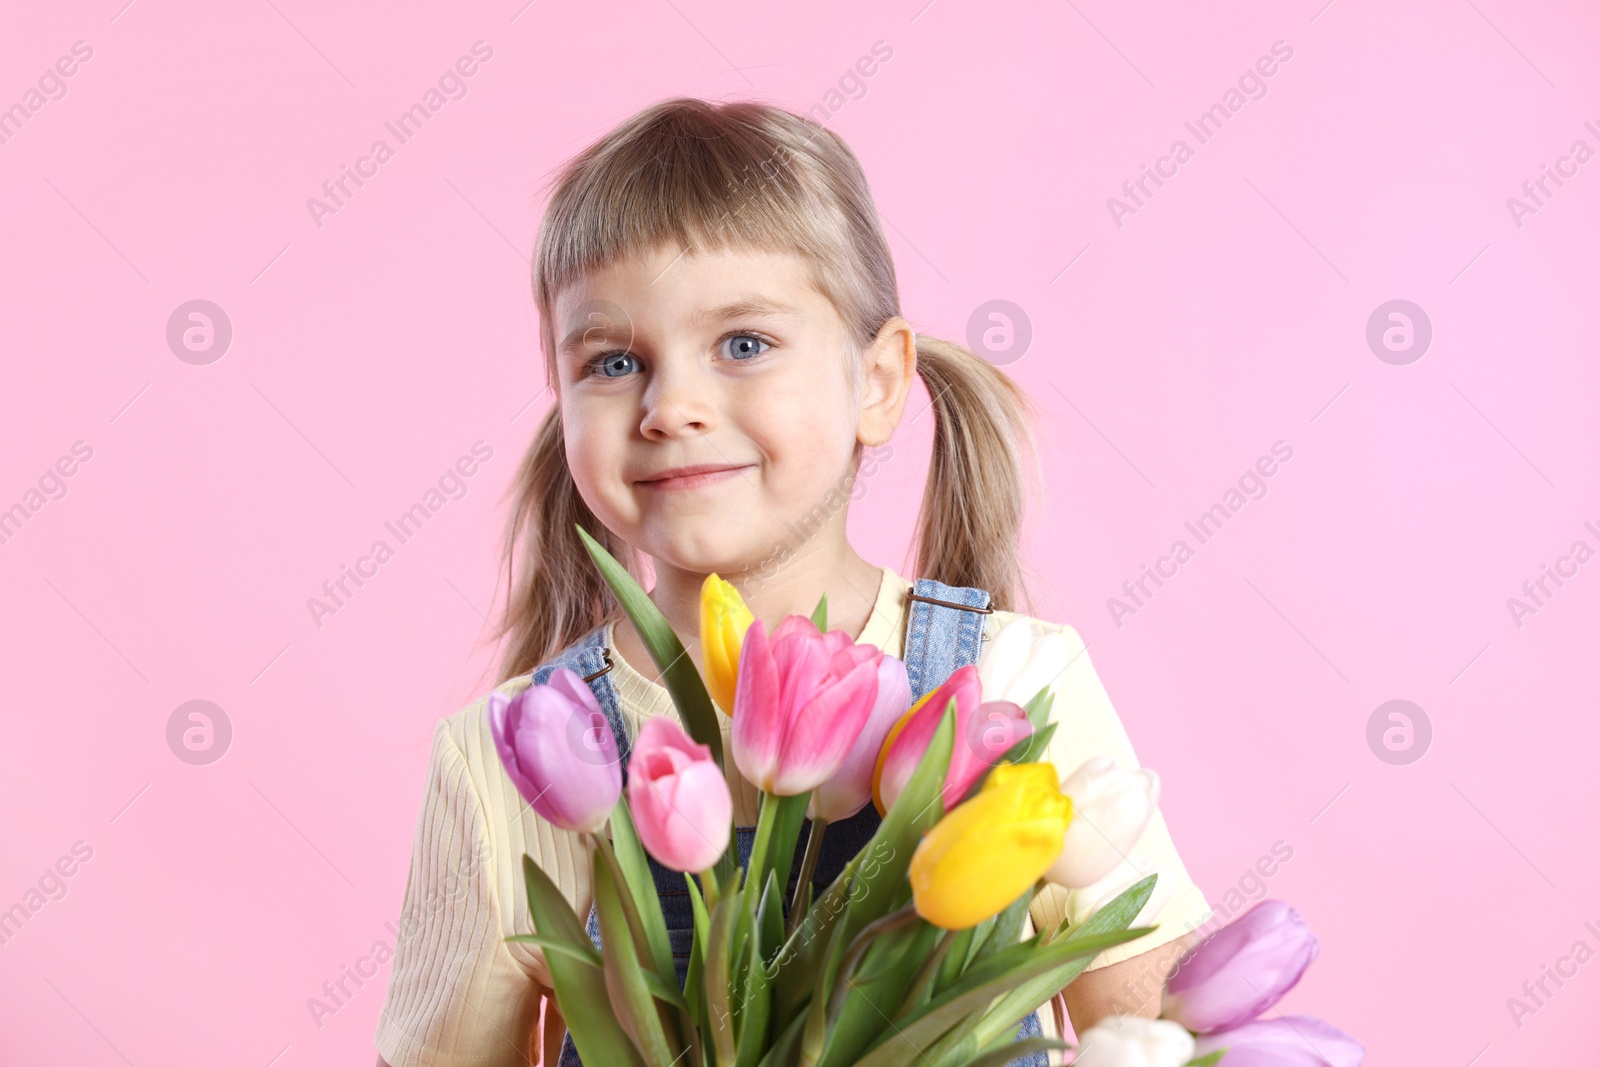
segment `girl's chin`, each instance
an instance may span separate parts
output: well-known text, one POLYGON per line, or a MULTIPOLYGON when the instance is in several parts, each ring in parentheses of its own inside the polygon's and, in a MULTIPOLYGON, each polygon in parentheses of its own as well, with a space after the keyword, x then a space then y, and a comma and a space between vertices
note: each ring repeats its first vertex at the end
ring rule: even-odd
POLYGON ((726 536, 726 529, 722 536, 685 539, 680 536, 664 542, 653 543, 646 550, 659 568, 666 566, 696 574, 717 574, 725 578, 770 565, 777 549, 774 545, 759 551, 744 540, 726 536))

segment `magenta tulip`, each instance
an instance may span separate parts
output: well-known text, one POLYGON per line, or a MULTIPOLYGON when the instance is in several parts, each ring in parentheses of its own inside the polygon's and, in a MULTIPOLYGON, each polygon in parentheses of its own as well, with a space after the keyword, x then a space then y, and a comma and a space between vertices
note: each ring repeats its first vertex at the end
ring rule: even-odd
POLYGON ((836 823, 854 815, 871 802, 874 771, 878 756, 891 728, 907 711, 911 703, 911 693, 905 664, 897 658, 885 655, 879 661, 877 698, 865 724, 854 740, 835 774, 816 788, 812 796, 808 817, 836 823))
POLYGON ((1299 1015, 1287 1015, 1270 1020, 1259 1020, 1231 1029, 1201 1036, 1197 1039, 1195 1052, 1196 1058, 1226 1048, 1222 1063, 1225 1067, 1359 1067, 1364 1061, 1365 1049, 1360 1043, 1337 1028, 1318 1018, 1299 1015))
POLYGON ((628 802, 637 832, 646 851, 665 867, 684 872, 700 872, 714 866, 729 842, 732 811, 731 793, 723 773, 706 745, 695 743, 676 722, 662 715, 648 719, 640 731, 632 752, 627 785, 628 802))
POLYGON ((844 632, 820 632, 805 616, 791 615, 782 620, 769 639, 764 622, 757 620, 746 630, 741 651, 731 736, 734 761, 744 777, 766 793, 796 796, 812 790, 834 775, 865 724, 876 702, 878 666, 884 654, 874 646, 854 644, 844 632))
POLYGON ((880 757, 874 779, 874 800, 881 815, 888 812, 916 768, 933 737, 953 696, 956 703, 955 742, 942 794, 946 811, 956 806, 972 784, 1012 746, 1033 732, 1023 707, 1005 700, 982 703, 978 667, 970 664, 954 670, 943 684, 920 699, 892 729, 880 757))
POLYGON ((567 668, 555 668, 546 684, 529 686, 510 698, 497 692, 488 696, 487 711, 496 748, 506 771, 516 788, 540 816, 561 829, 593 833, 603 828, 620 795, 622 785, 616 740, 596 697, 580 675, 567 668))
POLYGON ((1318 943, 1296 912, 1282 901, 1264 900, 1191 951, 1181 961, 1166 986, 1162 1015, 1200 1034, 1243 1025, 1269 1009, 1297 983, 1318 952, 1318 943))

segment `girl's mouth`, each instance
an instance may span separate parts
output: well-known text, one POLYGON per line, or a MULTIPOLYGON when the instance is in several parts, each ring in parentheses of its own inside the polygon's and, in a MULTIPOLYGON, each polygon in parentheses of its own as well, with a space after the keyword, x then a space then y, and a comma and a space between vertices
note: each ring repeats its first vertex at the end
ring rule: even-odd
POLYGON ((690 490, 727 481, 740 475, 754 465, 701 465, 696 467, 680 468, 663 472, 662 476, 636 482, 639 488, 658 491, 669 491, 690 490))

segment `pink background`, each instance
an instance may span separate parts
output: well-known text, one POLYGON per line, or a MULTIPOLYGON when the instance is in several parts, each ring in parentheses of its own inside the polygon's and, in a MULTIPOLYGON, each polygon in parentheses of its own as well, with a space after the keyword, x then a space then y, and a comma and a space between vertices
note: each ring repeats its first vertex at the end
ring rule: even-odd
MULTIPOLYGON (((16 102, 80 39, 94 54, 0 150, 4 387, 0 392, 0 508, 19 502, 80 439, 94 454, 0 551, 3 612, 0 909, 18 902, 78 840, 94 854, 0 951, 5 1063, 368 1064, 388 967, 318 1028, 305 1003, 398 919, 433 723, 487 689, 502 491, 545 406, 527 267, 548 171, 644 104, 678 93, 813 107, 881 40, 894 54, 826 119, 860 155, 887 223, 908 315, 922 331, 959 340, 982 302, 1013 300, 1032 321, 1032 347, 1006 364, 1040 403, 1048 486, 1029 537, 1036 614, 1077 626, 1143 760, 1164 775, 1164 810, 1193 876, 1216 901, 1281 839, 1295 850, 1266 890, 1295 904, 1321 939, 1321 957, 1282 1007, 1325 1016, 1367 1042, 1372 1065, 1590 1062, 1599 1054, 1600 962, 1590 962, 1518 1027, 1506 1002, 1600 923, 1594 698, 1600 562, 1589 562, 1518 628, 1505 602, 1600 523, 1595 342, 1600 160, 1590 161, 1519 228, 1505 202, 1600 123, 1600 17, 1583 4, 1302 2, 1194 5, 858 4, 631 3, 622 11, 545 0, 406 7, 105 0, 15 7, 0 38, 0 106, 16 102), (321 229, 305 205, 479 39, 494 58, 321 229), (334 616, 315 626, 305 603, 481 439, 494 458, 334 616), (1294 58, 1119 229, 1105 205, 1245 72, 1280 39, 1294 58), (1120 628, 1106 604, 1281 439, 1294 458, 1120 628), (203 367, 178 360, 164 338, 173 309, 198 297, 222 306, 235 332, 224 358, 203 367), (225 758, 202 767, 175 759, 164 733, 173 709, 194 698, 219 704, 234 729, 225 758), (1396 767, 1368 750, 1367 718, 1388 699, 1416 701, 1434 728, 1425 758, 1396 767), (1367 318, 1392 298, 1420 304, 1434 329, 1423 359, 1390 366, 1366 345, 1367 318)), ((850 519, 865 555, 914 577, 903 557, 930 445, 928 417, 907 423, 850 519)))

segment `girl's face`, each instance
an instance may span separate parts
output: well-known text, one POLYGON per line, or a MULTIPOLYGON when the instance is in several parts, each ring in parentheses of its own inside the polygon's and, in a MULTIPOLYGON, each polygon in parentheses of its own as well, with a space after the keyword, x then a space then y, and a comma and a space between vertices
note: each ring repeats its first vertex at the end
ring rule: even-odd
POLYGON ((556 374, 567 456, 577 488, 599 520, 638 550, 691 573, 730 573, 761 565, 786 544, 792 552, 801 519, 836 519, 841 540, 854 445, 886 442, 904 404, 901 387, 886 428, 872 373, 864 396, 851 377, 848 328, 830 302, 812 286, 805 260, 793 255, 726 251, 684 254, 669 249, 615 263, 564 289, 555 303, 556 374), (686 477, 668 476, 683 468, 710 468, 686 477))

